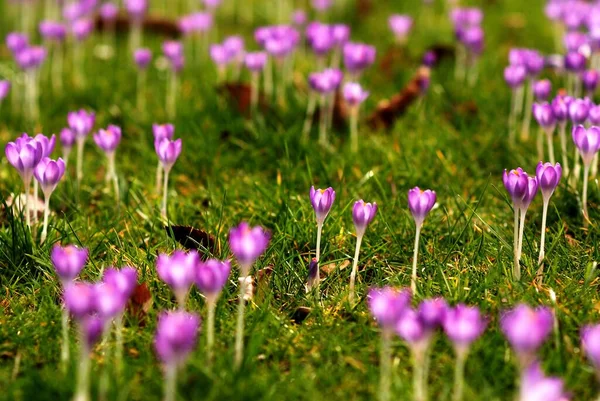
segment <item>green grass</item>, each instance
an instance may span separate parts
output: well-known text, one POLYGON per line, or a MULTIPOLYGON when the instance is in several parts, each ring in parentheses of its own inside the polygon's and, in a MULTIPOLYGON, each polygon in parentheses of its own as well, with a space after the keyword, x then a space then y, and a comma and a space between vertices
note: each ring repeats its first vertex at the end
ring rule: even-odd
MULTIPOLYGON (((523 279, 512 282, 512 210, 501 181, 502 169, 520 166, 532 173, 537 162, 533 140, 514 149, 508 146, 506 124, 510 94, 501 76, 511 46, 529 46, 552 52, 552 32, 542 13, 543 1, 484 1, 486 49, 480 64, 480 79, 474 89, 453 81, 453 60, 446 60, 433 72, 431 89, 421 107, 412 106, 390 132, 370 132, 361 124, 360 154, 352 155, 344 128, 333 135, 334 152, 321 149, 314 140, 306 145, 300 139, 306 101, 303 89, 290 90, 288 108, 275 110, 252 128, 214 87, 215 73, 210 62, 185 69, 176 121, 176 136, 183 138, 183 154, 172 171, 169 206, 171 221, 204 229, 217 237, 221 249, 215 257, 228 258, 227 229, 244 219, 267 228, 273 233, 270 247, 254 269, 272 265, 273 274, 264 298, 247 307, 246 357, 241 371, 232 369, 237 279, 235 271, 217 307, 216 361, 211 371, 206 367, 203 335, 180 381, 180 400, 373 400, 377 394, 379 333, 363 302, 368 287, 385 285, 408 286, 415 227, 407 208, 406 191, 416 185, 437 190, 439 205, 424 222, 420 254, 420 298, 436 296, 480 306, 490 316, 490 327, 474 347, 467 363, 465 400, 511 400, 516 376, 515 360, 498 329, 498 312, 521 301, 552 306, 549 290, 555 291, 559 330, 539 352, 547 372, 564 377, 576 400, 587 400, 596 395, 594 375, 579 347, 579 326, 598 320, 598 278, 591 264, 598 259, 598 181, 590 182, 591 227, 584 231, 577 205, 579 194, 562 182, 553 198, 549 214, 547 242, 547 270, 543 287, 534 286, 542 204, 539 195, 529 210, 525 233, 523 279), (350 208, 357 198, 378 202, 380 209, 364 238, 357 286, 361 302, 352 310, 345 303, 351 267, 335 269, 322 283, 323 305, 316 309, 304 290, 308 261, 315 247, 316 227, 307 193, 311 185, 336 188, 337 198, 323 230, 322 261, 341 266, 353 256, 355 240, 350 208), (314 308, 303 324, 292 323, 291 316, 300 305, 314 308), (517 15, 526 23, 520 28, 508 28, 517 15), (473 101, 478 110, 467 114, 464 103, 473 101)), ((74 363, 68 375, 60 374, 60 289, 48 257, 53 243, 76 243, 90 248, 90 261, 81 278, 97 281, 103 267, 133 265, 152 292, 153 302, 144 323, 128 317, 125 332, 125 372, 118 385, 113 381, 109 400, 161 400, 161 370, 151 347, 157 313, 175 306, 170 290, 156 278, 154 263, 159 252, 172 252, 178 245, 166 235, 159 218, 159 200, 154 194, 155 157, 152 145, 151 122, 166 122, 164 107, 166 75, 152 67, 149 77, 148 113, 144 116, 135 109, 135 77, 124 37, 119 37, 118 55, 110 61, 97 60, 91 53, 100 36, 88 43, 86 65, 88 84, 83 91, 68 83, 63 93, 54 93, 46 80, 41 84, 41 119, 33 126, 6 102, 0 112, 0 140, 4 144, 22 132, 60 132, 69 110, 84 107, 98 112, 97 128, 112 123, 122 126, 124 139, 116 154, 122 197, 119 208, 103 186, 104 157, 88 138, 83 187, 77 192, 72 172, 53 195, 49 240, 41 246, 36 240, 42 228, 34 227, 33 240, 26 235, 21 218, 4 211, 0 237, 0 400, 68 400, 74 388, 74 363)), ((372 93, 363 110, 372 110, 378 101, 398 91, 413 73, 425 48, 435 43, 452 44, 451 28, 444 15, 428 21, 416 1, 392 7, 388 2, 376 2, 370 15, 359 16, 349 11, 337 19, 352 23, 352 38, 376 44, 381 57, 392 44, 386 17, 393 11, 420 15, 405 56, 389 76, 373 66, 361 80, 372 93)), ((433 355, 430 391, 433 399, 448 400, 452 386, 454 357, 449 342, 439 336, 433 355)), ((412 391, 410 355, 404 343, 394 340, 394 399, 410 399, 412 391)), ((4 199, 23 188, 16 172, 2 157, 0 169, 0 193, 4 199)), ((252 27, 223 20, 219 34, 242 31, 250 37, 252 27)), ((7 49, 0 46, 0 77, 15 69, 7 49)), ((200 293, 193 289, 187 308, 204 314, 205 310, 200 293)), ((98 346, 94 353, 94 395, 103 361, 98 346)), ((4 37, 11 25, 2 2, 0 32, 4 37)), ((302 60, 297 73, 303 86, 311 65, 302 60)), ((162 38, 148 34, 147 40, 157 54, 162 38)), ((557 85, 561 78, 549 75, 557 85)))

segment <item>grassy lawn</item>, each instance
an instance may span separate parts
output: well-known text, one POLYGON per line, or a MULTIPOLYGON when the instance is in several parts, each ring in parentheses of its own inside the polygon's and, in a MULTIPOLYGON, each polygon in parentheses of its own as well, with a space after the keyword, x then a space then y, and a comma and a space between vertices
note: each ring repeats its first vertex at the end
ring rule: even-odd
MULTIPOLYGON (((498 328, 498 313, 520 302, 553 306, 559 326, 540 353, 546 372, 563 377, 576 400, 590 400, 597 394, 594 373, 581 351, 578 328, 599 319, 598 275, 592 263, 599 258, 598 181, 590 181, 589 201, 592 224, 584 230, 578 206, 579 193, 562 181, 552 200, 548 219, 546 275, 542 287, 534 284, 542 211, 541 195, 536 198, 528 213, 525 237, 522 281, 512 281, 512 207, 502 183, 502 169, 520 166, 533 173, 537 164, 534 138, 513 148, 506 139, 510 92, 502 77, 510 47, 533 47, 547 53, 554 52, 551 27, 544 16, 542 0, 471 1, 484 9, 485 49, 479 65, 479 79, 474 88, 454 80, 454 60, 445 58, 432 72, 431 88, 421 103, 413 104, 390 131, 371 131, 360 121, 360 153, 352 154, 346 126, 332 134, 332 150, 318 146, 316 125, 309 144, 300 140, 306 105, 306 75, 314 69, 313 59, 299 58, 295 73, 296 87, 288 89, 286 107, 275 106, 253 125, 246 121, 229 99, 217 90, 215 68, 207 57, 184 68, 175 123, 177 137, 183 138, 183 153, 172 170, 168 213, 173 224, 191 225, 213 234, 219 243, 215 258, 231 258, 227 243, 228 229, 243 220, 268 228, 272 235, 271 245, 252 272, 270 265, 274 271, 247 310, 246 354, 242 370, 232 368, 238 271, 234 269, 216 312, 216 360, 211 370, 205 364, 205 339, 203 335, 178 383, 180 400, 370 400, 376 398, 379 375, 379 331, 364 302, 369 286, 409 286, 415 226, 407 206, 407 190, 417 185, 437 191, 438 205, 426 219, 421 238, 419 299, 435 296, 479 306, 490 318, 489 328, 474 347, 467 362, 465 400, 511 400, 517 372, 514 357, 498 328), (328 272, 322 286, 322 306, 305 293, 308 261, 315 249, 316 227, 308 195, 310 186, 335 188, 338 196, 323 229, 322 264, 328 272), (346 302, 355 237, 351 213, 353 202, 359 199, 378 202, 379 212, 367 231, 361 252, 357 306, 351 309, 346 302), (310 315, 300 324, 291 319, 301 306, 312 307, 310 315)), ((49 238, 39 246, 40 224, 29 237, 19 216, 3 210, 0 226, 0 400, 69 400, 75 386, 75 362, 66 376, 59 371, 61 323, 60 288, 48 256, 53 243, 75 243, 90 249, 90 258, 81 278, 96 281, 105 267, 132 265, 151 291, 153 301, 144 317, 126 316, 124 375, 112 379, 109 400, 160 400, 162 395, 162 373, 151 345, 158 313, 176 306, 170 289, 156 277, 155 261, 158 253, 169 253, 181 247, 167 235, 160 218, 160 200, 154 189, 156 158, 152 141, 152 122, 168 122, 165 112, 166 71, 149 68, 146 114, 136 110, 136 74, 125 35, 119 36, 115 57, 104 61, 93 54, 103 37, 97 33, 85 44, 86 87, 76 89, 66 77, 64 91, 54 92, 43 70, 40 93, 41 118, 33 125, 6 99, 0 110, 0 143, 6 144, 22 132, 56 134, 66 125, 67 111, 83 108, 97 111, 97 128, 116 123, 123 128, 123 140, 115 155, 122 196, 118 204, 104 185, 105 157, 88 137, 85 155, 85 176, 79 192, 74 181, 74 154, 70 158, 69 175, 53 194, 49 238)), ((365 117, 380 100, 399 92, 418 68, 422 54, 430 45, 454 45, 451 23, 438 5, 427 14, 417 0, 408 2, 374 1, 370 13, 357 14, 353 6, 330 19, 351 24, 352 39, 377 45, 378 61, 360 80, 371 93, 363 108, 365 117), (393 11, 414 15, 416 26, 402 55, 385 72, 378 64, 394 45, 386 20, 393 11)), ((430 389, 431 399, 450 400, 454 362, 451 344, 440 335, 433 352, 430 389)), ((394 339, 393 394, 397 400, 411 399, 412 390, 410 353, 400 339, 394 339)), ((19 176, 3 157, 0 163, 0 200, 23 190, 19 176)), ((221 16, 218 36, 242 32, 253 49, 252 26, 221 16)), ((8 50, 0 44, 0 77, 12 78, 16 68, 8 50)), ((7 0, 0 2, 0 34, 3 38, 14 27, 7 0)), ((94 400, 103 360, 101 346, 95 347, 93 359, 92 392, 94 400)), ((193 288, 187 308, 205 315, 205 305, 199 292, 193 288)), ((163 37, 148 32, 143 41, 158 55, 163 37)), ((563 84, 562 77, 547 74, 556 87, 563 84)), ((261 9, 254 24, 269 22, 261 9)), ((65 77, 71 76, 67 57, 65 77)))

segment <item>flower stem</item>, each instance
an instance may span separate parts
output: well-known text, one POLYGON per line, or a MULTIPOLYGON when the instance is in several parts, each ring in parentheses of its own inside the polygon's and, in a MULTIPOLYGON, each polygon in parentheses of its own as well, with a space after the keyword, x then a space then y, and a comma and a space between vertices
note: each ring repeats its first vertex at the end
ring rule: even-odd
POLYGON ((566 126, 566 122, 564 123, 560 123, 559 128, 559 136, 561 145, 562 157, 562 164, 563 162, 562 168, 563 166, 565 176, 569 175, 567 148, 566 126))
POLYGON ((590 168, 589 164, 585 164, 584 166, 583 187, 582 200, 584 220, 584 224, 587 228, 587 226, 589 222, 589 217, 587 205, 587 198, 588 186, 589 172, 590 168))
POLYGON ((62 336, 61 359, 61 367, 64 373, 66 373, 68 369, 68 363, 70 358, 69 339, 69 314, 65 306, 63 304, 62 315, 62 336))
POLYGON ((216 304, 216 300, 207 300, 207 360, 208 366, 212 365, 213 358, 214 352, 213 353, 214 346, 215 312, 216 304))
POLYGON ((236 368, 240 367, 242 363, 244 347, 243 336, 244 338, 244 329, 245 295, 247 287, 246 275, 244 273, 247 269, 241 269, 244 274, 240 278, 240 287, 239 296, 238 311, 236 331, 235 346, 235 359, 234 363, 236 368))
POLYGON ((121 376, 122 369, 123 351, 124 344, 123 337, 123 315, 121 314, 115 318, 115 335, 116 339, 115 360, 115 365, 116 377, 119 379, 121 376))
POLYGON ((363 236, 359 234, 357 237, 353 265, 350 278, 349 297, 349 301, 350 305, 354 305, 355 293, 355 283, 357 272, 358 262, 359 258, 360 248, 363 236))
POLYGON ((381 338, 380 369, 380 378, 379 401, 389 401, 391 397, 390 391, 391 383, 391 345, 392 333, 388 330, 383 330, 381 338))
POLYGON ((167 218, 167 206, 168 186, 169 174, 170 172, 168 168, 164 169, 163 190, 163 194, 161 210, 161 214, 164 220, 168 219, 167 218))
MULTIPOLYGON (((549 155, 550 161, 554 166, 555 162, 555 155, 553 141, 553 133, 554 132, 550 131, 546 133, 546 137, 549 155)), ((539 159, 543 161, 543 158, 539 159)))
POLYGON ((80 340, 80 356, 77 377, 77 385, 75 395, 72 401, 90 401, 89 392, 89 374, 91 361, 90 354, 90 350, 86 344, 86 341, 83 327, 81 327, 80 340))
POLYGON ((350 117, 351 139, 351 148, 354 153, 358 152, 358 106, 354 106, 351 108, 350 117))
POLYGON ((29 178, 25 180, 25 205, 24 210, 26 218, 26 223, 29 229, 31 227, 31 223, 30 202, 30 196, 31 178, 29 178))
POLYGON ((424 382, 424 354, 422 350, 418 350, 414 349, 416 350, 412 350, 413 358, 413 393, 414 401, 425 401, 425 396, 423 384, 424 382))
MULTIPOLYGON (((536 140, 537 156, 538 160, 543 160, 544 158, 544 138, 545 134, 543 128, 539 126, 537 141, 536 140)), ((521 138, 524 139, 526 138, 521 138)))
POLYGON ((171 71, 171 77, 170 75, 168 86, 169 86, 167 96, 167 103, 166 107, 167 115, 171 120, 175 118, 176 110, 176 102, 178 86, 178 77, 176 71, 171 71))
POLYGON ((138 73, 137 82, 137 107, 140 112, 144 115, 145 114, 146 104, 146 72, 147 71, 143 70, 138 73))
POLYGON ((457 350, 456 357, 455 374, 453 395, 452 400, 455 401, 460 401, 463 399, 464 387, 464 376, 465 364, 467 353, 465 350, 457 350))
POLYGON ((543 279, 544 262, 545 252, 545 236, 547 216, 547 212, 549 203, 549 199, 544 199, 543 204, 543 210, 541 231, 540 248, 538 262, 539 267, 537 273, 538 283, 541 284, 543 279))
POLYGON ((512 92, 511 101, 510 112, 508 120, 509 136, 509 143, 514 146, 515 143, 516 129, 515 124, 516 126, 517 106, 517 91, 515 88, 512 92))
POLYGON ((77 156, 76 175, 78 187, 80 186, 82 178, 83 178, 83 156, 85 141, 85 137, 83 136, 77 136, 76 140, 77 146, 77 156))
POLYGON ((526 99, 523 122, 521 137, 522 140, 527 140, 529 137, 529 131, 531 119, 532 112, 533 98, 533 88, 534 82, 531 77, 529 80, 528 91, 526 88, 526 99))
POLYGON ((176 396, 177 374, 177 364, 172 363, 165 366, 164 401, 175 401, 176 396))
POLYGON ((156 172, 156 191, 157 195, 160 195, 161 193, 162 177, 163 169, 161 161, 159 159, 156 172))
POLYGON ((411 284, 411 288, 413 295, 416 294, 417 269, 418 250, 419 246, 420 235, 422 224, 416 224, 416 230, 414 246, 413 258, 412 275, 411 284))
POLYGON ((251 75, 251 116, 254 117, 258 109, 259 97, 259 79, 260 77, 258 72, 252 72, 251 75))
POLYGON ((519 209, 515 204, 514 209, 514 232, 513 253, 514 257, 513 274, 513 278, 516 280, 520 280, 520 268, 518 252, 519 236, 519 209))
POLYGON ((32 212, 33 222, 36 223, 38 219, 38 202, 39 196, 38 198, 39 190, 39 184, 36 178, 33 181, 33 205, 32 203, 33 208, 32 212))
POLYGON ((309 95, 307 110, 306 116, 303 127, 302 134, 303 139, 306 143, 309 138, 311 128, 315 110, 317 102, 317 95, 311 91, 309 95))
POLYGON ((522 247, 523 243, 524 231, 525 219, 527 210, 521 210, 520 213, 519 235, 518 254, 518 259, 520 262, 522 255, 522 247))
POLYGON ((327 99, 326 95, 322 94, 320 98, 320 111, 319 115, 320 119, 319 128, 319 142, 322 146, 327 144, 327 121, 328 117, 327 112, 327 99))
POLYGON ((41 241, 40 241, 42 244, 45 240, 47 236, 48 221, 50 204, 49 205, 50 198, 50 194, 46 195, 45 196, 44 217, 42 234, 41 235, 41 241))

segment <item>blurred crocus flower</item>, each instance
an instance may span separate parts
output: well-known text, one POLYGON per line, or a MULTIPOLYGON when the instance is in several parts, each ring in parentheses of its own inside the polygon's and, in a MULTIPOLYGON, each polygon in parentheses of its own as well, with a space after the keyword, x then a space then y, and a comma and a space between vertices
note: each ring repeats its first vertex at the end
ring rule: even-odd
POLYGON ((95 113, 86 111, 82 109, 74 112, 69 112, 67 119, 69 127, 76 135, 77 151, 77 162, 76 171, 77 182, 80 183, 83 176, 83 155, 86 137, 91 131, 95 123, 95 113))
POLYGON ((413 263, 411 285, 412 292, 416 294, 417 268, 418 252, 420 235, 424 220, 435 204, 437 198, 435 192, 431 190, 421 190, 418 186, 408 191, 408 205, 416 225, 415 245, 414 246, 413 263))
POLYGON ((11 88, 11 84, 10 81, 6 80, 0 80, 0 106, 5 98, 7 97, 9 93, 11 88))
POLYGON ((175 140, 171 140, 167 138, 162 138, 161 140, 157 140, 154 142, 155 150, 162 167, 164 173, 163 190, 163 199, 161 211, 163 218, 167 218, 167 206, 168 184, 168 180, 171 169, 181 153, 182 149, 182 142, 181 138, 175 140))
POLYGON ((539 159, 543 159, 543 146, 544 134, 547 141, 550 160, 554 163, 555 157, 553 143, 553 135, 556 125, 556 119, 554 115, 552 106, 546 102, 539 104, 537 103, 533 105, 533 115, 539 125, 542 129, 539 135, 537 143, 538 157, 539 159))
POLYGON ((167 41, 163 42, 162 47, 163 54, 169 59, 172 60, 179 58, 183 56, 183 46, 181 42, 172 40, 167 41))
POLYGON ((553 327, 553 316, 551 310, 544 307, 532 308, 524 304, 519 304, 514 309, 507 311, 501 316, 500 325, 503 332, 517 356, 519 360, 521 369, 526 369, 529 365, 535 361, 536 353, 551 332, 553 327))
POLYGON ((550 97, 552 88, 551 82, 546 79, 542 79, 544 80, 539 80, 534 83, 533 90, 534 96, 537 101, 546 101, 550 97))
POLYGON ((15 55, 15 59, 18 65, 22 70, 26 71, 37 70, 45 60, 47 56, 47 52, 45 48, 40 46, 31 46, 23 49, 15 55))
POLYGON ((600 325, 596 324, 597 325, 589 325, 582 328, 581 333, 581 343, 584 351, 588 359, 592 364, 596 371, 596 372, 600 372, 600 325))
POLYGON ((330 211, 336 196, 335 191, 330 187, 326 189, 316 189, 312 185, 309 194, 310 200, 316 216, 317 226, 316 262, 316 270, 311 278, 308 288, 312 288, 313 286, 318 287, 320 280, 319 266, 320 256, 321 235, 324 222, 330 211))
POLYGON ((569 396, 565 390, 563 381, 555 377, 546 377, 542 371, 539 362, 533 362, 522 374, 520 382, 520 388, 518 401, 569 401, 569 396))
POLYGON ((176 396, 177 370, 182 367, 189 356, 196 346, 201 323, 201 319, 197 315, 181 311, 175 312, 164 312, 159 315, 157 328, 154 340, 154 348, 159 358, 165 367, 165 389, 164 400, 174 400, 176 396))
POLYGON ((572 138, 583 162, 584 168, 584 177, 582 199, 583 209, 583 213, 586 221, 590 220, 587 207, 587 190, 590 166, 596 155, 600 149, 600 128, 593 126, 588 129, 581 125, 574 127, 572 133, 572 138))
POLYGON ((135 63, 140 70, 143 70, 147 68, 150 63, 152 59, 152 53, 150 49, 146 48, 139 48, 134 51, 134 55, 133 55, 135 63))
POLYGON ((14 55, 18 54, 22 50, 29 47, 29 41, 27 35, 17 32, 12 32, 6 35, 5 42, 7 47, 12 53, 14 55))
POLYGON ((258 72, 262 71, 266 64, 267 60, 267 54, 264 52, 250 52, 245 54, 244 59, 244 63, 246 67, 252 72, 258 72))
POLYGON ((344 66, 349 72, 355 76, 357 76, 374 63, 376 55, 375 47, 366 44, 349 42, 343 47, 344 66))
POLYGON ((63 247, 57 244, 52 249, 50 257, 55 270, 64 288, 65 287, 75 280, 85 265, 88 258, 88 250, 85 248, 81 248, 74 245, 67 245, 63 247))
POLYGON ((71 27, 71 32, 77 41, 81 42, 88 38, 91 33, 92 33, 94 28, 94 24, 92 20, 88 19, 79 19, 74 21, 71 27))
POLYGON ((581 75, 581 80, 584 88, 586 92, 587 96, 592 96, 596 90, 598 86, 600 75, 597 70, 593 70, 584 71, 581 75))
POLYGON ((48 20, 40 22, 39 29, 40 34, 44 39, 57 42, 61 42, 65 39, 67 32, 66 26, 62 23, 48 20))
POLYGON ((220 6, 222 2, 222 0, 203 0, 204 5, 210 10, 214 10, 220 6))
POLYGON ((306 11, 305 11, 301 9, 296 9, 292 14, 292 15, 291 19, 293 24, 298 27, 302 27, 306 24, 308 19, 307 16, 306 11))
POLYGON ((110 125, 105 129, 100 129, 93 136, 94 141, 99 148, 107 154, 114 153, 121 140, 122 135, 120 127, 114 125, 110 125))
POLYGON ((332 5, 333 4, 333 0, 311 0, 311 6, 316 10, 320 12, 324 12, 328 10, 332 5))
POLYGON ((68 159, 72 148, 76 141, 76 135, 74 131, 69 128, 63 128, 60 133, 59 137, 63 150, 63 159, 66 165, 68 163, 68 159))
POLYGON ((186 298, 190 288, 196 279, 196 271, 200 262, 199 254, 194 251, 187 253, 177 250, 171 256, 164 254, 159 254, 156 264, 157 272, 160 279, 170 286, 175 295, 179 309, 183 310, 185 307, 186 298))
POLYGON ((393 33, 397 42, 402 44, 406 42, 407 37, 411 30, 413 25, 413 18, 407 15, 398 14, 394 14, 389 17, 388 22, 389 26, 393 33))
POLYGON ((148 4, 147 0, 124 0, 125 7, 129 15, 134 19, 143 19, 148 9, 148 4))
POLYGON ((117 5, 111 2, 105 2, 100 6, 99 11, 100 16, 104 22, 113 22, 117 18, 119 11, 119 10, 117 5))
POLYGON ((49 203, 51 195, 62 178, 65 172, 65 162, 60 158, 53 160, 45 156, 36 166, 34 172, 34 176, 39 183, 45 198, 44 217, 43 229, 41 236, 41 242, 44 242, 47 234, 49 211, 50 206, 49 203))
POLYGON ((370 203, 364 202, 362 199, 354 203, 352 215, 357 237, 353 266, 351 273, 349 291, 349 302, 353 305, 355 296, 355 282, 358 269, 358 262, 361 243, 367 227, 374 218, 377 212, 377 203, 370 203))

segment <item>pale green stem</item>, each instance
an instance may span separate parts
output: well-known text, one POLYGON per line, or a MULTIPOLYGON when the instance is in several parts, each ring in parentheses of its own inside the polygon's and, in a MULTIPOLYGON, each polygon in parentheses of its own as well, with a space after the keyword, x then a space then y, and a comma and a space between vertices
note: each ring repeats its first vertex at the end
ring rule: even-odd
POLYGON ((326 95, 322 94, 320 98, 320 111, 319 138, 319 142, 322 146, 327 144, 327 118, 328 120, 327 111, 327 99, 326 95))
POLYGON ((538 135, 536 143, 537 144, 536 149, 537 147, 537 156, 538 160, 544 160, 544 139, 545 135, 544 131, 542 127, 539 127, 538 131, 538 135))
POLYGON ((416 294, 417 273, 418 253, 419 244, 421 228, 422 228, 422 223, 417 223, 416 228, 413 257, 412 275, 411 284, 411 288, 413 295, 416 294))
POLYGON ((390 401, 391 397, 390 389, 391 387, 391 362, 392 357, 391 352, 391 348, 392 332, 386 329, 385 328, 381 335, 382 342, 381 342, 380 365, 380 378, 379 401, 390 401))
POLYGON ((122 368, 123 352, 124 343, 123 338, 123 315, 118 315, 115 319, 115 332, 116 340, 115 359, 115 363, 116 377, 119 378, 121 377, 122 368))
POLYGON ((63 147, 63 153, 62 157, 64 162, 65 162, 65 168, 68 164, 68 160, 71 152, 71 147, 63 147))
POLYGON ((320 254, 321 238, 322 234, 323 222, 318 222, 317 227, 317 235, 316 254, 316 259, 318 263, 320 260, 320 254))
POLYGON ((515 142, 516 126, 517 106, 517 89, 512 90, 510 112, 508 120, 509 138, 509 143, 514 146, 515 142))
POLYGON ((83 328, 80 328, 81 331, 80 336, 80 356, 77 377, 77 385, 75 394, 73 401, 90 401, 89 390, 90 383, 89 381, 90 363, 91 365, 90 350, 86 344, 85 334, 83 332, 83 328))
POLYGON ((412 350, 413 358, 413 391, 414 401, 425 401, 425 395, 423 386, 424 372, 424 355, 422 350, 412 350))
POLYGON ((465 350, 457 350, 456 357, 455 374, 453 395, 452 400, 455 401, 460 401, 463 399, 464 387, 464 376, 465 364, 467 353, 465 350))
POLYGON ((521 137, 522 140, 527 140, 529 137, 529 132, 532 112, 533 98, 533 90, 534 80, 530 78, 529 80, 528 91, 526 88, 526 99, 523 122, 521 137))
POLYGON ((43 228, 41 236, 41 241, 39 242, 43 243, 45 240, 47 236, 47 232, 49 215, 50 203, 49 204, 50 198, 50 194, 45 194, 44 205, 45 203, 44 209, 44 213, 43 228))
POLYGON ((170 168, 165 168, 164 172, 163 189, 163 196, 162 201, 161 212, 163 219, 167 220, 167 206, 168 186, 168 182, 169 178, 170 168))
POLYGON ((600 153, 596 153, 593 159, 590 172, 590 176, 594 179, 597 175, 598 169, 598 164, 600 153))
POLYGON ((120 198, 119 189, 118 178, 116 173, 115 162, 115 152, 110 152, 112 153, 107 154, 107 159, 108 165, 106 177, 107 184, 110 180, 112 182, 114 191, 115 198, 118 204, 120 198))
POLYGON ((108 366, 108 362, 110 358, 110 345, 109 345, 111 334, 110 327, 111 327, 109 323, 103 334, 101 346, 103 358, 104 362, 101 375, 100 377, 98 393, 98 397, 100 401, 106 401, 108 391, 110 386, 109 379, 108 366))
POLYGON ((83 156, 85 141, 85 136, 77 136, 76 140, 77 148, 77 156, 76 175, 78 187, 80 186, 83 176, 83 156))
POLYGON ((167 95, 167 114, 170 120, 175 119, 176 111, 176 102, 178 86, 178 77, 176 71, 171 71, 171 75, 169 81, 169 87, 167 95))
POLYGON ((240 285, 238 309, 236 332, 235 343, 235 359, 234 364, 236 368, 240 368, 243 359, 244 345, 244 328, 245 296, 247 288, 246 275, 250 268, 241 268, 242 274, 240 277, 240 285))
POLYGON ((537 273, 538 281, 541 285, 543 278, 544 263, 545 251, 545 236, 547 216, 547 212, 549 203, 549 199, 543 199, 543 210, 541 231, 540 248, 538 262, 539 267, 537 273))
POLYGON ((145 114, 146 106, 146 74, 147 76, 146 70, 142 70, 138 72, 137 81, 137 107, 139 111, 143 114, 145 114))
POLYGON ((258 72, 253 71, 251 74, 251 114, 254 118, 258 109, 259 97, 259 82, 260 76, 258 72))
POLYGON ((584 164, 583 184, 582 203, 583 207, 584 223, 586 227, 589 221, 589 217, 587 203, 588 181, 590 167, 588 163, 584 164))
POLYGON ((157 195, 161 195, 162 177, 163 169, 161 161, 159 159, 156 171, 156 191, 157 195))
POLYGON ((311 91, 309 95, 307 110, 306 117, 304 123, 302 132, 302 136, 305 142, 307 142, 309 138, 310 132, 312 125, 313 118, 317 103, 317 95, 311 91))
POLYGON ((215 316, 216 300, 207 300, 207 358, 207 362, 210 366, 212 364, 214 352, 214 340, 215 320, 215 316))
POLYGON ((523 244, 524 232, 525 219, 527 210, 521 210, 520 213, 519 235, 518 255, 518 259, 520 262, 522 255, 522 248, 523 244))
POLYGON ((136 49, 140 47, 141 43, 142 35, 142 23, 138 18, 132 22, 129 39, 129 45, 130 53, 136 49))
POLYGON ((579 151, 578 151, 577 147, 575 147, 574 152, 574 161, 575 159, 573 170, 573 175, 571 178, 573 187, 574 186, 576 186, 580 175, 581 167, 579 151))
POLYGON ((33 211, 32 209, 33 222, 36 223, 38 219, 38 214, 39 188, 39 184, 36 178, 33 181, 33 211))
POLYGON ((175 401, 176 396, 177 378, 177 365, 172 363, 165 366, 164 394, 164 401, 175 401))
POLYGON ((517 117, 521 115, 523 110, 523 104, 525 92, 525 85, 522 85, 517 88, 517 90, 516 115, 517 117))
POLYGON ((567 176, 569 175, 569 168, 567 150, 566 124, 566 123, 560 123, 559 128, 559 136, 561 145, 562 157, 562 163, 563 163, 562 167, 564 170, 564 175, 567 176))
POLYGON ((355 251, 353 265, 350 278, 349 295, 349 301, 350 305, 354 306, 355 294, 355 284, 358 267, 358 263, 361 243, 362 241, 363 235, 357 235, 357 238, 355 251))
POLYGON ((518 253, 519 241, 519 208, 514 205, 514 232, 513 253, 514 257, 513 274, 513 278, 516 280, 520 280, 520 266, 518 253))
POLYGON ((62 336, 61 359, 61 365, 63 372, 67 372, 68 368, 68 365, 70 357, 69 338, 69 314, 65 306, 63 304, 62 315, 62 336))
MULTIPOLYGON (((553 143, 553 137, 552 132, 547 132, 546 134, 546 138, 547 142, 549 155, 550 161, 554 166, 555 163, 555 155, 553 143)), ((543 158, 539 159, 543 161, 543 158)))
POLYGON ((268 102, 270 104, 273 94, 273 63, 270 57, 267 60, 265 67, 263 71, 264 77, 264 85, 265 95, 268 102))
POLYGON ((353 106, 351 109, 350 116, 351 138, 351 148, 354 153, 358 152, 358 106, 353 106))
POLYGON ((30 200, 31 178, 30 178, 26 180, 25 181, 25 205, 24 210, 26 218, 26 223, 29 229, 31 226, 30 200))

